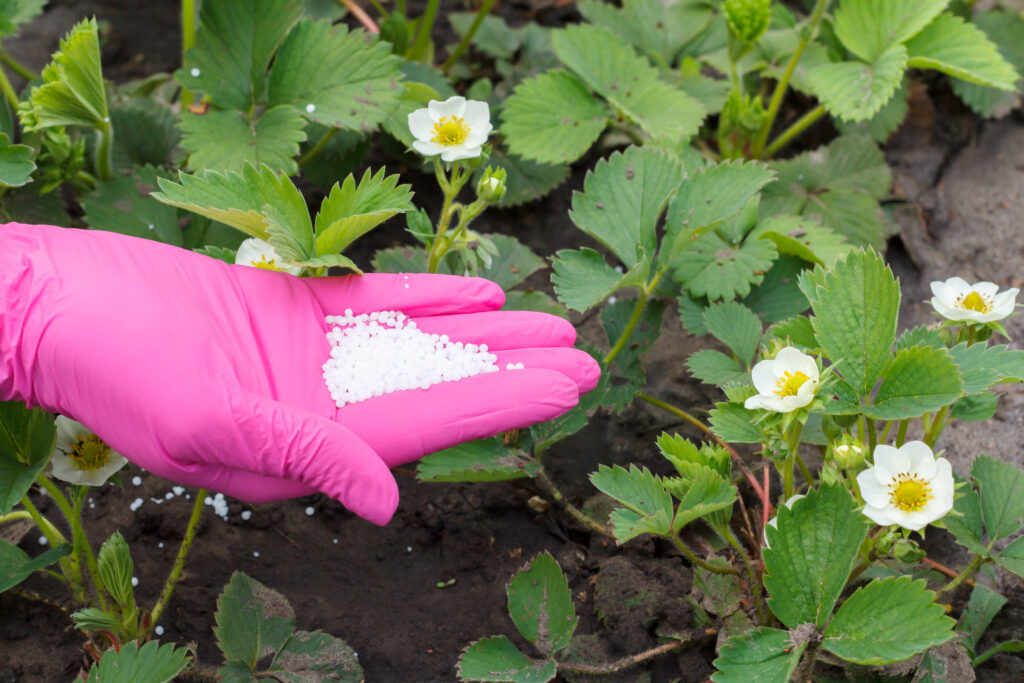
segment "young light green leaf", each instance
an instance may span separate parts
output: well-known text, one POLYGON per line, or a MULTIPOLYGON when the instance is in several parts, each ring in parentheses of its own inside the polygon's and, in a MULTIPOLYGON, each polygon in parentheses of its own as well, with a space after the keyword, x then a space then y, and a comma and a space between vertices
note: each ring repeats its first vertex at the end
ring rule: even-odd
POLYGON ((79 630, 88 632, 111 631, 121 627, 121 621, 116 614, 110 613, 95 607, 87 607, 71 614, 71 618, 74 625, 79 630))
POLYGON ((17 33, 19 26, 33 19, 41 13, 47 0, 3 0, 0 4, 0 37, 5 37, 17 33))
POLYGON ((1024 535, 1016 539, 1004 548, 995 559, 999 565, 1020 577, 1024 578, 1024 535))
POLYGON ((981 499, 981 510, 986 530, 991 540, 1004 538, 1021 529, 1024 524, 1024 472, 1010 463, 1004 462, 987 455, 979 455, 972 462, 971 477, 977 482, 981 499))
MULTIPOLYGON (((507 188, 506 193, 495 205, 501 207, 513 207, 543 197, 566 181, 570 170, 568 164, 543 164, 508 153, 502 148, 494 147, 487 163, 496 168, 502 168, 507 172, 506 184, 507 188)), ((478 181, 484 170, 482 166, 475 177, 478 181)))
POLYGON ((306 138, 303 118, 292 106, 278 106, 265 110, 254 122, 241 110, 210 110, 203 114, 187 113, 183 115, 180 126, 183 133, 182 147, 191 152, 188 164, 192 170, 208 169, 213 170, 240 171, 246 164, 261 165, 293 175, 297 173, 298 167, 294 157, 298 154, 300 145, 306 138))
POLYGON ((687 367, 694 376, 705 383, 720 386, 736 382, 750 381, 750 374, 732 358, 718 351, 710 349, 702 349, 691 355, 686 362, 687 367))
POLYGON ((595 142, 608 123, 609 113, 607 106, 592 96, 586 86, 575 76, 563 70, 552 70, 521 83, 507 100, 501 114, 502 122, 501 128, 510 152, 525 159, 543 163, 566 163, 576 161, 595 142))
POLYGON ((91 227, 148 239, 153 239, 177 246, 183 246, 183 237, 176 210, 171 206, 161 203, 150 196, 151 192, 156 189, 158 180, 157 171, 152 167, 134 167, 129 174, 114 174, 110 180, 99 183, 94 191, 83 196, 80 201, 86 213, 85 220, 91 227))
POLYGON ((882 53, 871 63, 849 61, 821 64, 811 69, 807 75, 807 82, 832 115, 844 121, 864 121, 872 118, 893 95, 900 84, 908 62, 907 49, 902 45, 894 45, 882 53))
POLYGON ((117 602, 124 608, 134 604, 132 580, 134 572, 134 566, 127 543, 120 533, 115 531, 102 545, 97 557, 98 567, 104 587, 117 602))
POLYGON ((204 92, 219 110, 251 110, 263 94, 267 68, 285 36, 302 15, 302 3, 295 0, 219 0, 203 5, 200 10, 200 24, 193 47, 186 53, 184 66, 174 76, 184 87, 204 92))
POLYGON ((504 446, 500 438, 495 437, 467 442, 447 449, 430 454, 421 459, 417 468, 417 479, 423 481, 446 482, 469 481, 473 482, 498 481, 534 477, 539 470, 539 464, 518 450, 504 446))
POLYGON ((0 515, 8 514, 27 492, 52 453, 55 440, 55 430, 53 416, 39 408, 28 409, 24 403, 17 401, 0 402, 0 515))
POLYGON ((545 552, 538 555, 511 580, 507 589, 509 613, 519 632, 543 654, 547 656, 565 647, 569 642, 578 623, 568 583, 557 562, 549 553, 545 552))
POLYGON ((56 547, 52 548, 33 558, 29 556, 17 546, 5 540, 0 539, 0 594, 25 580, 34 572, 54 563, 71 553, 72 549, 70 544, 64 543, 56 547))
POLYGON ((882 665, 904 660, 928 648, 945 642, 952 637, 955 621, 945 615, 943 606, 935 603, 935 593, 926 589, 925 581, 904 576, 873 581, 855 592, 837 611, 824 633, 823 647, 845 660, 866 665, 882 665))
MULTIPOLYGON (((663 483, 666 489, 679 501, 672 524, 672 530, 677 532, 691 522, 716 512, 729 510, 737 497, 737 488, 710 467, 696 465, 688 469, 694 478, 672 477, 665 479, 663 483)), ((727 511, 724 518, 718 521, 723 524, 727 523, 729 513, 727 511)))
POLYGON ((311 268, 334 267, 346 268, 351 270, 358 274, 363 274, 363 270, 358 267, 356 263, 349 258, 341 254, 325 254, 325 255, 308 258, 302 258, 291 260, 291 264, 293 265, 311 268))
POLYGON ((295 620, 294 611, 284 596, 236 570, 217 600, 216 625, 213 630, 219 647, 228 662, 240 662, 252 669, 262 657, 278 651, 294 631, 295 620))
POLYGON ((731 637, 720 650, 714 664, 717 670, 710 679, 716 683, 787 683, 793 674, 808 643, 793 644, 788 632, 766 627, 763 627, 749 634, 731 637))
POLYGON ((704 106, 683 91, 659 80, 657 70, 612 32, 597 26, 585 24, 575 24, 552 33, 552 42, 559 59, 597 93, 653 137, 679 141, 689 138, 697 132, 705 115, 704 106))
POLYGON ((322 203, 315 222, 315 252, 319 255, 341 253, 356 239, 393 216, 413 209, 412 194, 408 185, 398 185, 399 175, 384 176, 385 169, 381 169, 373 176, 368 168, 357 184, 354 175, 347 176, 341 185, 335 184, 329 195, 322 203))
POLYGON ((11 144, 10 140, 6 134, 0 133, 0 186, 9 187, 16 187, 24 185, 32 180, 31 175, 36 166, 32 159, 34 152, 32 148, 26 145, 16 144, 11 144))
POLYGON ((843 235, 821 225, 818 221, 800 216, 774 216, 760 222, 747 239, 762 238, 771 240, 780 254, 787 254, 795 256, 807 262, 828 267, 851 249, 851 245, 843 235))
POLYGON ((948 4, 949 0, 842 0, 835 14, 835 34, 846 48, 867 62, 873 61, 892 45, 904 43, 917 34, 935 18, 948 4))
POLYGON ((631 147, 623 153, 617 153, 600 161, 585 179, 583 193, 573 192, 571 218, 579 228, 611 249, 628 269, 647 256, 652 256, 657 248, 657 226, 662 213, 685 176, 683 166, 665 153, 646 148, 631 147))
POLYGON ((274 678, 284 683, 306 683, 313 680, 328 681, 338 681, 342 683, 360 683, 365 680, 365 675, 354 650, 342 640, 331 635, 320 631, 296 631, 274 658, 274 678))
MULTIPOLYGON (((896 350, 898 351, 916 346, 923 347, 944 348, 945 344, 941 335, 937 329, 924 325, 920 325, 903 332, 896 341, 896 350)), ((964 376, 964 393, 972 393, 968 388, 973 382, 969 380, 964 371, 964 364, 960 362, 954 349, 949 350, 964 376)), ((977 345, 980 351, 985 345, 977 345)))
POLYGON ((868 529, 867 521, 857 509, 857 504, 843 486, 823 486, 808 491, 807 496, 795 502, 792 507, 782 506, 778 510, 777 527, 766 526, 768 546, 763 553, 766 572, 764 584, 770 594, 769 605, 781 622, 791 629, 805 623, 812 623, 820 628, 826 623, 850 573, 868 529))
POLYGON ((989 41, 984 32, 971 23, 967 23, 959 17, 943 13, 906 44, 909 57, 907 67, 935 69, 966 81, 1013 92, 1020 75, 1000 54, 996 45, 989 41))
POLYGON ((713 432, 726 442, 733 443, 760 443, 764 438, 762 431, 753 423, 754 413, 746 409, 739 403, 723 403, 717 404, 710 414, 709 421, 713 432))
POLYGON ((558 252, 552 262, 553 271, 551 280, 559 300, 568 308, 583 312, 602 301, 622 286, 622 282, 627 276, 611 267, 599 252, 588 248, 584 248, 577 250, 564 249, 558 252))
POLYGON ((33 87, 27 103, 23 102, 19 109, 24 129, 28 131, 63 125, 81 126, 102 129, 109 127, 109 118, 105 89, 102 76, 97 25, 95 19, 87 19, 76 24, 60 42, 60 50, 53 55, 53 61, 42 70, 43 86, 33 87))
POLYGON ((981 583, 977 583, 972 590, 968 604, 964 610, 961 619, 961 623, 957 628, 962 634, 971 652, 975 650, 978 642, 999 610, 1008 602, 1006 598, 981 583))
POLYGON ((506 636, 494 636, 476 641, 464 650, 457 665, 457 671, 460 681, 478 681, 500 683, 545 683, 555 677, 557 672, 556 662, 552 659, 536 661, 521 653, 506 636))
POLYGON ((659 0, 625 0, 620 9, 609 3, 594 0, 584 0, 578 4, 579 11, 588 22, 608 29, 636 48, 650 54, 657 63, 672 67, 680 50, 709 23, 712 17, 711 8, 698 3, 686 2, 667 4, 659 0))
POLYGON ((271 106, 290 103, 309 118, 325 125, 370 132, 398 107, 400 97, 406 92, 401 83, 400 59, 392 54, 388 43, 369 37, 361 31, 349 32, 343 23, 333 26, 329 23, 303 19, 288 35, 275 57, 268 80, 268 99, 271 106))
POLYGON ((144 680, 148 683, 166 683, 176 677, 189 663, 187 648, 176 648, 172 642, 162 645, 157 641, 150 641, 140 647, 135 641, 122 645, 119 650, 112 648, 105 652, 98 663, 90 669, 86 683, 133 683, 144 680))
POLYGON ((810 300, 815 315, 811 320, 816 337, 825 353, 839 363, 840 373, 860 395, 867 396, 888 364, 895 339, 900 296, 900 288, 891 271, 880 256, 872 251, 857 250, 837 261, 831 271, 814 270, 821 283, 813 287, 802 287, 810 300))
POLYGON ((613 515, 615 537, 618 542, 622 543, 642 533, 667 534, 671 528, 673 512, 673 503, 661 480, 645 468, 638 468, 634 465, 627 470, 617 465, 611 468, 600 464, 598 471, 590 474, 590 481, 597 489, 626 506, 628 510, 615 511, 628 514, 613 515))
POLYGON ((179 173, 179 183, 159 178, 158 183, 161 191, 152 193, 153 197, 162 202, 188 210, 237 229, 253 237, 269 240, 268 220, 264 210, 266 205, 281 207, 287 215, 312 234, 312 225, 303 199, 301 205, 305 218, 299 215, 300 204, 296 202, 296 189, 289 178, 264 165, 258 168, 246 163, 240 172, 203 171, 195 175, 179 173))
POLYGON ((771 326, 765 333, 767 339, 776 339, 787 342, 787 344, 805 351, 816 352, 820 349, 812 324, 806 316, 797 316, 771 326))
POLYGON ((725 240, 716 232, 708 232, 685 249, 672 261, 675 268, 673 277, 695 295, 704 296, 713 301, 719 299, 729 300, 737 296, 743 297, 750 293, 752 285, 759 284, 777 256, 777 252, 773 242, 765 239, 749 239, 737 244, 725 240))
POLYGON ((876 394, 873 405, 864 409, 865 414, 878 419, 891 420, 917 417, 936 410, 957 400, 964 390, 959 371, 946 349, 926 347, 912 347, 898 352, 884 373, 884 379, 876 394))
POLYGON ((748 366, 757 350, 761 336, 762 326, 760 319, 747 307, 737 302, 711 303, 704 311, 705 322, 709 333, 725 344, 739 359, 743 365, 748 366))

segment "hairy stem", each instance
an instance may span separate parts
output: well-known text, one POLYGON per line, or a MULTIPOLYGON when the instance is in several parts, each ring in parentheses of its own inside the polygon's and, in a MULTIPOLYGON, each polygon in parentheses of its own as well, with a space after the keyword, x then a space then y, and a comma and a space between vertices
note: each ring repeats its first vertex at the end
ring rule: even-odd
POLYGON ((380 33, 378 25, 374 21, 357 3, 352 0, 336 0, 352 14, 369 33, 376 34, 380 33))
MULTIPOLYGON (((184 66, 187 51, 195 44, 196 22, 196 15, 195 0, 182 0, 181 9, 182 39, 182 45, 181 62, 184 66)), ((194 94, 190 89, 183 88, 181 92, 181 100, 183 107, 187 107, 193 103, 194 99, 194 94)))
POLYGON ((638 654, 626 657, 607 665, 593 665, 563 662, 558 662, 557 667, 559 672, 567 672, 598 675, 608 674, 618 672, 645 661, 680 648, 692 642, 687 638, 675 640, 638 654))
POLYGON ((804 114, 788 128, 779 135, 768 147, 765 151, 765 156, 772 157, 782 148, 827 113, 827 111, 824 105, 819 104, 818 106, 804 114))
POLYGON ((668 537, 686 558, 694 565, 702 568, 713 573, 728 574, 738 575, 740 570, 730 567, 722 567, 711 564, 700 558, 695 554, 677 534, 671 534, 668 537))
POLYGON ((609 529, 571 504, 561 492, 542 466, 538 471, 535 480, 552 500, 569 514, 572 518, 583 526, 610 539, 615 538, 609 529))
POLYGON ((19 98, 3 69, 0 69, 0 89, 7 100, 13 112, 16 112, 19 104, 19 98))
POLYGON ((73 504, 73 517, 69 520, 72 528, 73 539, 76 549, 80 548, 90 575, 97 599, 97 604, 102 610, 107 611, 104 585, 98 567, 97 561, 81 521, 81 512, 88 487, 81 485, 75 487, 72 498, 73 504))
POLYGON ((761 587, 761 582, 752 564, 749 556, 727 524, 720 527, 714 526, 716 532, 734 548, 741 558, 747 571, 750 583, 750 591, 754 597, 758 618, 758 623, 765 624, 765 615, 761 587))
POLYGON ((446 72, 450 69, 467 50, 473 38, 489 13, 496 0, 485 0, 481 3, 473 22, 458 44, 440 67, 441 71, 446 72))
POLYGON ((152 628, 156 625, 172 595, 175 586, 180 576, 186 560, 191 548, 202 513, 205 499, 208 493, 207 489, 199 489, 196 493, 190 517, 182 541, 167 579, 162 590, 161 594, 151 610, 149 622, 139 635, 141 639, 145 639, 152 628))
POLYGON ((314 158, 325 148, 327 144, 340 128, 332 127, 322 136, 318 142, 299 159, 297 163, 300 168, 314 158))
POLYGON ((937 592, 938 595, 954 590, 958 587, 977 571, 989 559, 982 555, 976 555, 969 565, 954 578, 937 592))
POLYGON ((7 51, 0 47, 0 62, 5 64, 26 81, 31 82, 39 76, 21 63, 12 57, 7 51))
POLYGON ((639 321, 649 299, 649 293, 645 290, 640 292, 630 318, 627 323, 625 328, 616 342, 603 359, 605 365, 610 365, 625 347, 628 342, 631 335, 639 321))
POLYGON ((97 156, 97 176, 102 181, 106 181, 110 179, 111 175, 111 157, 113 134, 113 129, 108 115, 101 127, 96 129, 98 138, 96 154, 97 156))
POLYGON ((430 35, 435 21, 439 5, 439 0, 428 0, 424 13, 420 16, 417 34, 414 42, 409 51, 412 59, 419 61, 425 56, 430 39, 430 35))

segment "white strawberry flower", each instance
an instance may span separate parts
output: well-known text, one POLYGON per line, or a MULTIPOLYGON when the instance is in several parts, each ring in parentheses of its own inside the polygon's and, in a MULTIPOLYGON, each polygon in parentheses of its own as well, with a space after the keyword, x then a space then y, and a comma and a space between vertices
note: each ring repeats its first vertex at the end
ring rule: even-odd
POLYGON ((931 300, 932 307, 941 315, 949 320, 985 323, 1001 320, 1013 313, 1015 306, 1015 298, 1019 290, 1014 288, 999 293, 997 284, 990 282, 982 282, 972 285, 957 276, 943 281, 936 281, 929 283, 934 296, 931 300))
POLYGON ((482 101, 468 100, 460 96, 454 96, 445 101, 431 100, 427 107, 416 110, 408 115, 408 124, 411 132, 416 139, 412 147, 421 154, 428 157, 440 154, 443 161, 449 162, 457 160, 478 157, 492 129, 488 104, 482 101))
POLYGON ((249 266, 264 269, 285 272, 297 276, 301 273, 301 266, 288 265, 284 264, 280 257, 270 243, 259 238, 249 238, 242 242, 236 253, 235 264, 249 266))
POLYGON ((776 412, 789 412, 805 406, 813 401, 819 384, 820 374, 815 359, 793 347, 783 347, 774 359, 764 360, 756 364, 752 370, 752 381, 758 393, 748 398, 744 404, 747 409, 756 409, 761 408, 776 412))
POLYGON ((935 458, 932 449, 922 441, 909 441, 898 449, 884 444, 876 446, 873 455, 873 467, 858 474, 857 480, 865 505, 862 513, 881 526, 896 525, 915 531, 945 516, 954 506, 954 482, 950 462, 944 458, 935 458))
POLYGON ((96 435, 82 424, 64 416, 58 416, 55 421, 56 429, 56 450, 50 460, 53 476, 69 483, 90 486, 99 486, 127 463, 126 459, 114 451, 96 435))

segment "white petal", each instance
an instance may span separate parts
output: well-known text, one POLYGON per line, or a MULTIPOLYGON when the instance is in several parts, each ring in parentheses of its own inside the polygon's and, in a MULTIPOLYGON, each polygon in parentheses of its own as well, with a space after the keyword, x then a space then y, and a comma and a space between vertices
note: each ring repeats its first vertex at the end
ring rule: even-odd
POLYGON ((76 467, 68 456, 59 451, 51 457, 50 462, 53 477, 72 484, 81 483, 82 476, 82 470, 76 467))
POLYGON ((861 494, 867 504, 876 508, 883 508, 888 504, 890 497, 888 488, 881 485, 878 481, 874 472, 870 469, 858 473, 857 480, 861 494))
POLYGON ((998 291, 998 285, 994 283, 985 281, 987 282, 979 282, 972 287, 971 289, 984 297, 986 296, 990 298, 995 297, 998 291))
POLYGON ((928 519, 927 506, 921 511, 911 513, 903 512, 894 506, 886 511, 888 517, 896 524, 911 531, 915 531, 919 530, 935 519, 928 519))
POLYGON ((486 102, 473 100, 467 100, 466 105, 464 119, 466 123, 474 131, 478 128, 490 127, 490 120, 489 107, 486 102))
POLYGON ((813 359, 793 347, 785 347, 778 352, 775 359, 773 369, 777 377, 781 377, 786 372, 794 373, 802 370, 809 358, 813 364, 813 359))
POLYGON ((470 148, 463 145, 459 145, 446 148, 442 153, 441 157, 443 161, 453 161, 461 159, 474 158, 480 156, 482 149, 481 147, 470 148))
POLYGON ((486 142, 491 131, 489 124, 486 128, 482 128, 480 133, 476 130, 471 130, 471 131, 463 142, 463 146, 471 148, 474 147, 481 147, 486 142))
POLYGON ((454 96, 444 101, 431 100, 428 104, 428 109, 432 119, 436 122, 442 118, 454 116, 459 117, 464 117, 466 109, 466 98, 459 96, 454 96))
POLYGON ((908 457, 909 461, 907 471, 912 473, 917 472, 921 474, 926 480, 930 480, 935 471, 935 457, 931 448, 926 444, 919 440, 913 440, 905 443, 899 450, 908 457), (923 466, 925 470, 919 470, 923 466))
POLYGON ((412 146, 416 151, 425 156, 433 156, 442 153, 446 148, 438 143, 427 141, 416 140, 412 144, 412 146))
POLYGON ((72 419, 62 415, 58 415, 55 420, 56 432, 56 448, 63 453, 70 453, 78 443, 79 439, 91 434, 90 430, 80 423, 72 419))
POLYGON ((433 136, 433 128, 434 122, 427 108, 422 108, 408 114, 408 123, 410 131, 414 137, 422 141, 429 141, 433 136))
POLYGON ((789 412, 796 409, 801 408, 809 404, 814 398, 814 394, 801 394, 799 393, 796 395, 781 397, 777 399, 782 405, 786 406, 786 410, 782 410, 779 412, 789 412))
POLYGON ((798 389, 797 396, 806 397, 812 400, 818 389, 818 382, 816 377, 812 377, 804 382, 798 389))
POLYGON ((241 243, 236 253, 235 263, 240 265, 253 266, 262 261, 269 262, 276 259, 276 253, 272 246, 267 241, 257 238, 248 238, 241 243))
POLYGON ((864 515, 876 523, 882 526, 888 526, 897 523, 890 517, 888 508, 877 508, 866 504, 862 511, 864 515))
POLYGON ((751 372, 752 381, 759 394, 770 396, 774 394, 778 377, 773 371, 774 360, 764 360, 757 363, 753 368, 751 372))
POLYGON ((947 304, 946 301, 937 297, 933 297, 931 303, 934 309, 942 316, 950 320, 963 320, 969 313, 967 310, 956 307, 951 304, 947 304))
POLYGON ((785 399, 781 398, 766 398, 764 402, 764 407, 771 411, 783 413, 788 413, 802 406, 787 402, 787 399, 794 399, 798 397, 786 397, 785 399))
POLYGON ((875 449, 873 455, 873 470, 880 485, 887 487, 895 480, 898 474, 909 471, 909 457, 896 448, 880 443, 875 449))
POLYGON ((968 294, 972 288, 971 284, 959 277, 954 277, 947 279, 944 283, 950 293, 952 293, 954 299, 962 295, 968 294))
POLYGON ((1000 319, 1009 315, 1013 312, 1016 304, 1015 299, 1019 291, 1017 288, 1014 288, 1000 293, 994 298, 993 305, 993 313, 999 313, 1000 319))
POLYGON ((761 409, 766 407, 765 403, 766 399, 764 396, 758 394, 747 398, 744 403, 744 407, 749 410, 761 409))
POLYGON ((936 471, 931 481, 931 485, 936 501, 942 501, 943 505, 947 503, 951 509, 953 503, 955 488, 955 480, 953 479, 951 465, 947 459, 943 458, 938 458, 935 462, 936 471))

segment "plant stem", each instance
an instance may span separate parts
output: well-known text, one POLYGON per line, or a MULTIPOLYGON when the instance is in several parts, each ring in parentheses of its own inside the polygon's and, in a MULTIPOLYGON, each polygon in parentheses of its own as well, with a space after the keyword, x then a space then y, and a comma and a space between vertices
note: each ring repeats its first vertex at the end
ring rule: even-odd
POLYGON ((550 478, 542 465, 535 478, 539 485, 558 506, 562 508, 575 520, 583 526, 597 533, 614 540, 614 536, 609 529, 571 504, 565 497, 550 478))
POLYGON ((378 26, 368 14, 356 3, 352 0, 336 0, 343 6, 359 21, 368 32, 378 35, 380 31, 378 26))
POLYGON ((896 441, 896 448, 900 447, 904 444, 909 424, 909 419, 900 420, 900 424, 897 432, 896 441))
POLYGON ((946 416, 948 410, 948 406, 942 406, 935 414, 924 436, 924 442, 930 447, 934 447, 937 440, 947 423, 946 416))
POLYGON ((207 489, 197 489, 190 517, 180 546, 171 569, 160 596, 151 611, 148 625, 143 629, 139 635, 143 640, 147 637, 150 630, 156 625, 170 598, 181 573, 191 548, 204 506, 204 501, 208 493, 207 489))
MULTIPOLYGON (((64 537, 48 519, 44 517, 25 495, 20 501, 25 510, 28 515, 44 535, 51 547, 55 547, 62 543, 67 543, 64 537)), ((12 512, 11 515, 16 514, 12 512)))
POLYGON ((667 271, 667 268, 657 273, 650 283, 641 290, 638 299, 631 316, 625 328, 619 338, 603 360, 604 365, 610 365, 611 363, 624 348, 640 319, 652 292, 667 271))
POLYGON ((981 567, 989 558, 979 554, 975 556, 971 562, 957 577, 953 579, 938 591, 937 595, 951 591, 958 587, 981 567))
POLYGON ((336 127, 332 127, 322 136, 318 142, 299 159, 297 163, 300 168, 320 153, 325 147, 330 140, 336 133, 339 129, 336 127))
POLYGON ((672 651, 690 643, 688 638, 669 642, 636 655, 626 657, 607 665, 593 665, 564 662, 557 662, 557 671, 597 675, 615 673, 655 657, 672 651))
POLYGON ((101 128, 97 128, 98 139, 96 152, 97 156, 97 175, 100 181, 106 181, 110 179, 111 175, 111 154, 113 135, 113 131, 109 116, 107 116, 101 128))
POLYGON ((473 38, 494 4, 496 0, 484 0, 478 10, 473 22, 454 50, 449 55, 439 69, 443 72, 447 72, 467 50, 473 38))
POLYGON ((72 530, 74 546, 81 548, 97 598, 97 603, 102 610, 107 611, 107 606, 104 594, 104 585, 98 568, 98 564, 81 521, 81 511, 87 489, 85 485, 79 485, 74 488, 73 503, 73 517, 69 520, 72 530))
MULTIPOLYGON (((923 557, 921 562, 952 578, 956 578, 959 574, 957 572, 929 558, 923 557)), ((964 582, 973 586, 974 582, 967 578, 964 582)))
POLYGON ((439 0, 428 0, 424 13, 420 16, 417 34, 414 42, 409 51, 409 56, 416 61, 420 61, 426 54, 427 48, 439 5, 439 0))
POLYGON ((760 158, 769 134, 773 125, 793 73, 807 45, 813 38, 821 21, 824 10, 829 0, 817 0, 808 25, 795 51, 791 57, 782 76, 776 85, 764 122, 755 139, 751 149, 753 158, 760 158))
POLYGON ((788 500, 794 493, 794 468, 798 453, 799 439, 803 428, 802 424, 798 422, 792 429, 788 442, 788 450, 785 458, 783 467, 784 487, 784 500, 788 500))
POLYGON ((28 82, 31 82, 39 76, 33 72, 11 56, 7 51, 0 47, 0 62, 4 63, 20 76, 28 82))
POLYGON ((722 567, 710 564, 696 555, 677 534, 670 534, 669 537, 682 554, 694 565, 702 568, 713 573, 728 574, 738 575, 740 570, 730 567, 722 567))
POLYGON ((812 641, 808 646, 801 658, 800 664, 797 667, 791 680, 796 681, 813 681, 813 670, 820 646, 820 643, 812 641))
POLYGON ((27 519, 31 520, 32 518, 31 514, 25 510, 16 510, 4 515, 0 515, 0 524, 7 522, 15 521, 21 519, 27 519))
MULTIPOLYGON (((181 62, 184 66, 187 51, 195 44, 196 22, 195 0, 181 0, 182 50, 181 62)), ((187 107, 193 103, 194 99, 194 95, 191 90, 183 88, 181 92, 181 100, 183 107, 187 107)))
POLYGON ((55 501, 70 525, 73 515, 73 511, 70 503, 67 498, 56 484, 44 475, 38 477, 37 481, 41 486, 55 501))
POLYGON ((773 156, 783 147, 827 113, 825 106, 820 104, 802 116, 776 138, 768 147, 765 151, 765 155, 769 157, 773 156))
POLYGON ((10 106, 12 111, 16 113, 19 102, 19 98, 3 69, 0 69, 0 87, 10 106))
POLYGON ((727 524, 721 526, 721 528, 714 526, 716 532, 733 547, 740 556, 747 570, 750 582, 750 589, 755 599, 755 603, 757 611, 759 623, 764 625, 765 617, 760 580, 754 569, 749 556, 727 524))

